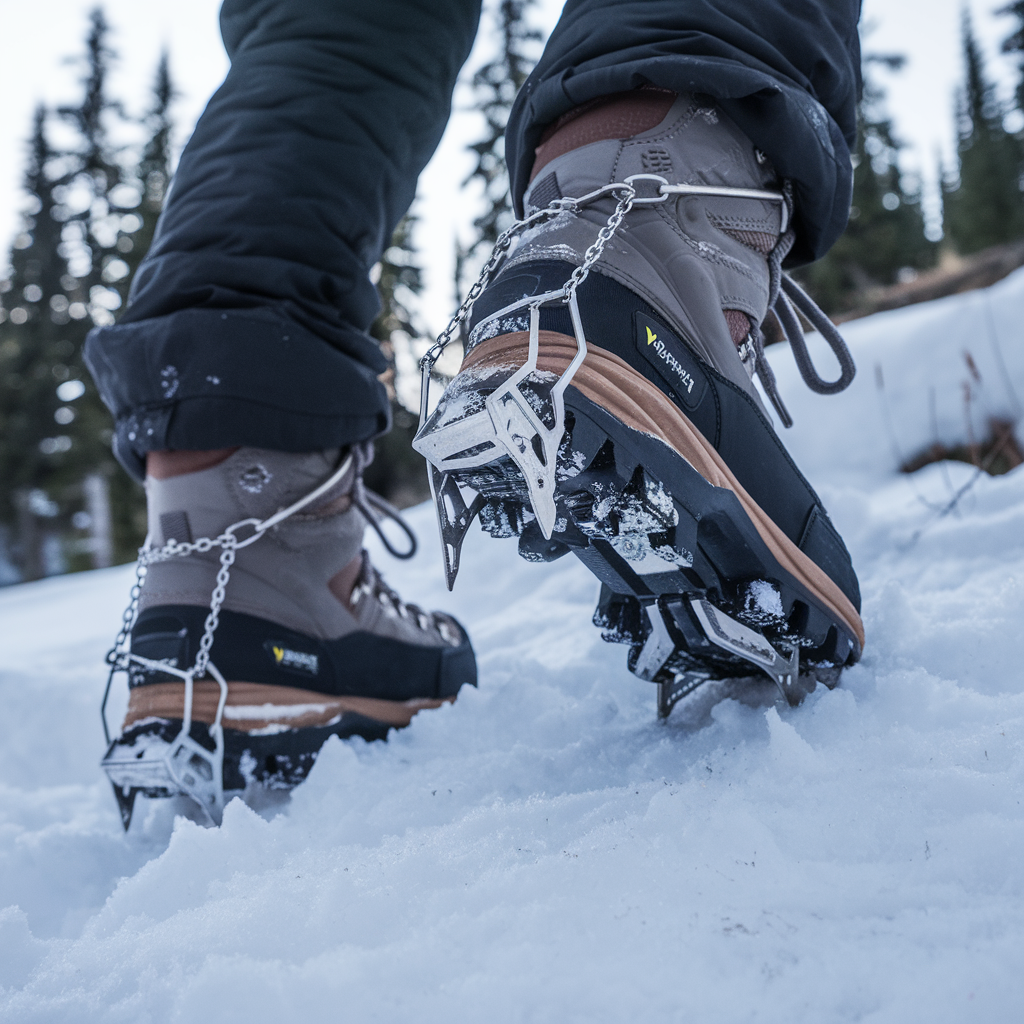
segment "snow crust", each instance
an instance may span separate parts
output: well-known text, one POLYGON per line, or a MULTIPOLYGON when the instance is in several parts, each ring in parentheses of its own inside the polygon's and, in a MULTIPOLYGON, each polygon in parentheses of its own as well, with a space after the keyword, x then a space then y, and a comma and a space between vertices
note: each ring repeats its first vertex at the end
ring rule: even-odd
MULTIPOLYGON (((1024 385, 1024 274, 988 290, 858 322, 845 329, 861 371, 849 393, 825 400, 803 389, 788 352, 771 353, 783 394, 797 422, 785 440, 829 507, 861 574, 868 642, 863 662, 795 711, 696 694, 663 725, 655 721, 654 688, 626 672, 623 647, 603 644, 590 622, 598 585, 574 558, 540 566, 517 558, 514 543, 471 533, 454 595, 445 594, 430 508, 413 510, 423 552, 409 565, 373 557, 406 599, 454 611, 470 630, 480 658, 481 685, 383 744, 329 742, 308 781, 289 798, 229 804, 221 829, 200 828, 170 801, 141 802, 127 837, 100 769, 102 656, 116 630, 132 572, 125 567, 0 590, 0 1020, 11 1022, 549 1021, 894 1022, 1020 1021, 1024 1007, 1024 688, 1019 645, 1024 593, 1024 472, 991 479, 964 465, 940 464, 901 478, 894 466, 935 439, 965 440, 963 351, 970 351, 982 381, 972 415, 1015 415, 1024 385)), ((110 712, 116 722, 125 700, 119 683, 110 712)))

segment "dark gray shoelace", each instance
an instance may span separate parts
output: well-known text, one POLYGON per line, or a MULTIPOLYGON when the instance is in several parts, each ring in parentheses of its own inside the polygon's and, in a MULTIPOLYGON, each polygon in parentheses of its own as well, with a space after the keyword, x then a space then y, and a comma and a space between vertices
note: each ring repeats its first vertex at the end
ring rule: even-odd
POLYGON ((387 551, 397 559, 404 560, 412 558, 418 549, 418 541, 412 529, 396 508, 379 495, 365 487, 363 480, 363 471, 373 459, 373 443, 369 441, 354 446, 355 466, 351 494, 352 501, 375 531, 387 551), (392 519, 405 534, 410 544, 405 552, 396 549, 384 532, 382 525, 385 519, 392 519))
MULTIPOLYGON (((770 271, 768 311, 774 313, 791 347, 801 376, 807 386, 816 393, 826 395, 836 394, 846 389, 854 379, 856 368, 850 351, 836 327, 809 295, 783 271, 782 264, 795 240, 795 231, 790 226, 767 257, 770 271), (812 361, 794 305, 823 337, 839 362, 841 371, 838 379, 831 382, 824 380, 818 373, 812 361)), ((779 394, 776 378, 765 356, 763 331, 758 325, 751 333, 755 351, 755 369, 766 394, 786 428, 791 427, 794 422, 779 394)), ((790 208, 790 219, 792 223, 792 185, 787 182, 785 188, 786 201, 790 208)))

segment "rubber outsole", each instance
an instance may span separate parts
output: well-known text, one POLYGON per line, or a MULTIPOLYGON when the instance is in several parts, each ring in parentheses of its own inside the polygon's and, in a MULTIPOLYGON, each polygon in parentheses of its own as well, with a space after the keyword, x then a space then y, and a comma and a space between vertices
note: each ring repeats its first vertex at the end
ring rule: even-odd
MULTIPOLYGON (((429 648, 361 632, 333 640, 319 640, 245 613, 222 611, 210 658, 227 680, 227 696, 221 720, 224 738, 222 773, 224 791, 243 789, 253 781, 271 788, 290 788, 304 780, 328 736, 385 741, 391 729, 407 727, 418 712, 452 702, 463 685, 476 685, 476 660, 467 636, 459 645, 429 648)), ((196 606, 164 605, 144 610, 133 628, 131 652, 147 661, 132 663, 129 672, 129 703, 120 736, 111 743, 103 762, 112 780, 126 828, 130 820, 133 795, 173 796, 162 780, 172 779, 161 767, 179 735, 184 715, 185 683, 162 668, 193 665, 208 609, 196 606)), ((208 727, 216 721, 221 687, 208 677, 193 682, 190 737, 212 754, 216 751, 208 727)), ((209 782, 211 769, 196 768, 209 782)))
MULTIPOLYGON (((456 698, 415 698, 401 701, 355 696, 333 696, 299 688, 227 681, 228 693, 223 713, 224 728, 245 733, 281 731, 327 726, 347 714, 355 714, 386 727, 401 728, 407 726, 419 711, 436 708, 456 698)), ((126 731, 138 722, 152 718, 181 719, 184 707, 184 682, 160 682, 134 687, 129 691, 129 703, 123 726, 126 731)), ((201 680, 194 683, 192 716, 195 721, 211 725, 215 720, 220 693, 218 684, 211 680, 201 680)))

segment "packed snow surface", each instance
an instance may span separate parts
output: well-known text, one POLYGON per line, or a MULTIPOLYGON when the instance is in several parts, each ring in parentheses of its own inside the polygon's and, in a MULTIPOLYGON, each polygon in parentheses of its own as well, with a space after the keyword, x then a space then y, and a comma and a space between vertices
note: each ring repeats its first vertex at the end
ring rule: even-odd
POLYGON ((937 440, 950 444, 984 432, 987 416, 1018 417, 1024 385, 1024 275, 992 289, 862 321, 844 329, 861 369, 853 388, 831 401, 806 392, 786 351, 772 356, 796 425, 786 438, 849 543, 862 580, 868 642, 863 661, 832 692, 819 689, 797 710, 696 694, 663 725, 655 721, 654 688, 626 672, 624 647, 605 645, 589 622, 598 585, 572 557, 544 566, 517 559, 514 543, 471 533, 454 595, 445 593, 429 508, 412 512, 424 551, 409 565, 376 560, 408 599, 453 610, 468 627, 480 656, 480 686, 384 743, 330 741, 307 782, 287 800, 229 804, 221 829, 199 827, 173 801, 141 801, 130 834, 123 835, 109 787, 100 773, 102 656, 116 629, 132 575, 128 567, 9 588, 0 593, 0 948, 0 1019, 6 1022, 567 1021, 846 1022, 1018 1022, 1024 1018, 1023 620, 1024 604, 1024 470, 993 479, 963 464, 935 464, 909 477, 896 473, 898 462, 937 440))

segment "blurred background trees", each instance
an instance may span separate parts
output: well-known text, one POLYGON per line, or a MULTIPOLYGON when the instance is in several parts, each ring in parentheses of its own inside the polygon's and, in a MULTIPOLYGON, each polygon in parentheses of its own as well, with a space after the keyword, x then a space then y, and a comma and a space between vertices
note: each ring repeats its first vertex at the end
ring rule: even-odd
MULTIPOLYGON (((482 138, 468 145, 475 165, 463 185, 475 184, 481 193, 483 210, 474 222, 471 240, 455 239, 455 309, 461 303, 468 275, 474 277, 500 233, 512 223, 513 216, 504 151, 505 128, 515 96, 536 62, 543 35, 529 24, 529 13, 537 0, 499 0, 485 8, 482 31, 489 32, 495 44, 493 57, 475 71, 470 82, 474 110, 483 120, 482 138)), ((422 290, 422 275, 412 238, 415 218, 408 214, 396 229, 379 266, 377 286, 383 308, 369 331, 379 342, 390 364, 384 378, 391 400, 393 427, 389 434, 375 442, 376 459, 364 476, 367 485, 402 508, 428 498, 429 490, 424 460, 410 447, 418 425, 418 407, 407 408, 398 396, 398 352, 411 353, 424 334, 413 310, 415 298, 422 290)))
POLYGON ((840 313, 853 308, 862 292, 876 286, 893 285, 935 265, 938 257, 938 245, 927 238, 921 202, 920 183, 900 173, 898 159, 902 146, 885 111, 885 92, 879 81, 879 71, 899 72, 905 61, 898 55, 866 54, 864 60, 864 91, 858 110, 858 142, 853 154, 854 182, 849 224, 845 232, 825 258, 795 274, 828 314, 840 313))
POLYGON ((486 258, 498 237, 514 220, 504 148, 505 128, 517 93, 530 74, 539 56, 540 32, 531 26, 528 19, 536 0, 499 0, 494 11, 489 12, 494 21, 493 30, 499 43, 496 54, 473 74, 471 85, 475 108, 483 117, 485 128, 482 138, 468 147, 475 156, 475 166, 464 184, 476 182, 483 188, 484 210, 474 221, 475 234, 466 251, 467 257, 486 247, 486 258))
MULTIPOLYGON (((92 325, 110 323, 124 306, 132 276, 149 247, 173 171, 173 84, 166 53, 154 69, 150 94, 129 111, 110 93, 111 31, 100 8, 91 14, 77 66, 77 101, 59 109, 38 108, 29 127, 25 154, 23 223, 10 251, 8 276, 0 282, 0 584, 130 560, 145 534, 144 496, 110 455, 111 422, 82 363, 83 342, 92 325)), ((826 258, 796 273, 829 314, 838 320, 983 284, 1024 263, 1024 0, 1014 0, 998 12, 1010 21, 1003 50, 1020 68, 1015 99, 1000 99, 967 15, 962 22, 963 80, 954 113, 957 143, 955 163, 941 171, 941 217, 922 201, 920 181, 900 171, 901 142, 886 111, 885 76, 901 73, 899 55, 866 54, 849 228, 826 258)), ((512 220, 503 135, 514 98, 538 58, 543 35, 530 23, 538 0, 488 0, 482 24, 491 54, 465 82, 481 131, 468 147, 473 167, 465 183, 481 204, 468 237, 455 239, 455 293, 460 299, 498 235, 512 220)), ((377 456, 366 483, 402 507, 427 496, 426 470, 409 445, 417 424, 409 378, 428 334, 416 314, 423 273, 414 243, 415 215, 402 220, 374 273, 383 306, 371 328, 390 364, 384 380, 391 398, 394 430, 377 444, 377 456)))
MULTIPOLYGON (((1024 147, 1021 136, 1007 131, 1005 124, 1009 109, 998 97, 986 71, 985 63, 975 37, 967 10, 963 12, 962 30, 965 76, 957 101, 956 119, 958 169, 943 186, 945 232, 951 246, 962 255, 968 255, 990 246, 1024 237, 1024 200, 1021 193, 1021 177, 1024 170, 1024 147)), ((1013 11, 1019 19, 1024 10, 1013 11)))
MULTIPOLYGON (((109 91, 110 72, 116 57, 102 8, 91 13, 79 67, 79 98, 73 105, 36 111, 26 156, 22 229, 11 247, 8 278, 0 283, 0 584, 132 560, 145 535, 144 493, 116 464, 110 452, 111 423, 81 359, 87 331, 113 321, 126 302, 131 278, 149 247, 172 175, 173 85, 166 53, 155 68, 151 93, 142 112, 130 113, 109 91), (134 132, 135 146, 115 143, 134 132)), ((415 218, 411 213, 399 224, 375 273, 382 309, 370 328, 390 364, 383 378, 391 401, 393 430, 376 442, 377 457, 365 476, 368 485, 401 507, 423 500, 429 493, 423 460, 410 449, 419 410, 405 407, 397 383, 403 357, 407 369, 425 332, 414 311, 423 278, 413 240, 415 218)), ((495 39, 494 56, 476 72, 469 87, 484 126, 480 140, 471 145, 475 165, 469 179, 479 184, 483 201, 472 239, 462 245, 458 268, 471 272, 512 217, 504 158, 504 128, 514 97, 532 68, 542 35, 528 24, 527 11, 537 0, 497 0, 485 11, 484 28, 495 39)))
POLYGON ((370 328, 371 335, 378 340, 389 365, 383 377, 391 405, 392 430, 375 441, 375 459, 364 474, 365 485, 402 509, 429 498, 429 486, 424 459, 410 447, 418 426, 418 412, 405 407, 398 393, 398 352, 411 354, 415 343, 424 334, 412 308, 423 287, 422 272, 412 238, 415 221, 414 214, 407 214, 398 225, 377 269, 378 277, 376 283, 381 302, 381 310, 370 328))
POLYGON ((964 77, 955 102, 956 162, 951 168, 938 168, 941 186, 941 224, 928 225, 922 207, 920 181, 900 172, 899 156, 902 146, 886 113, 883 75, 901 71, 904 61, 897 55, 864 54, 864 94, 858 110, 860 133, 854 156, 854 190, 848 229, 825 258, 795 274, 831 317, 843 319, 988 284, 1024 263, 1024 195, 1021 188, 1024 165, 1024 0, 1019 0, 998 11, 1016 22, 1003 45, 1003 52, 1017 56, 1022 76, 1013 102, 1003 102, 996 93, 966 9, 960 22, 964 77))
POLYGON ((136 155, 113 141, 133 120, 109 94, 108 79, 115 55, 109 44, 110 29, 99 8, 90 17, 83 55, 78 58, 80 97, 75 104, 52 111, 39 107, 35 113, 24 182, 26 199, 22 229, 14 241, 10 257, 11 274, 0 286, 0 525, 3 541, 0 571, 9 578, 31 579, 72 569, 103 566, 132 558, 146 531, 141 489, 116 466, 110 450, 111 423, 81 359, 85 337, 94 324, 109 324, 126 301, 131 274, 148 248, 169 176, 168 109, 173 94, 165 57, 157 68, 150 110, 137 120, 145 142, 136 155), (67 139, 58 146, 50 141, 57 134, 67 139))
POLYGON ((461 304, 465 291, 475 277, 498 237, 514 220, 504 146, 505 130, 515 97, 539 58, 543 34, 529 24, 529 17, 538 0, 496 0, 485 7, 481 30, 489 32, 496 45, 493 57, 475 71, 470 82, 473 109, 483 120, 483 135, 467 147, 473 156, 474 167, 463 183, 463 187, 474 185, 481 191, 483 210, 473 221, 473 236, 467 242, 456 236, 454 269, 455 309, 461 304))

